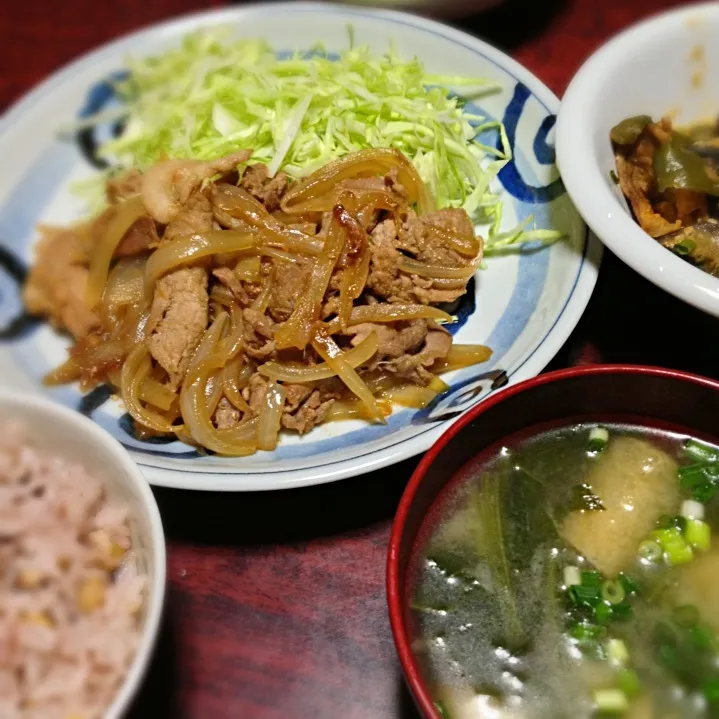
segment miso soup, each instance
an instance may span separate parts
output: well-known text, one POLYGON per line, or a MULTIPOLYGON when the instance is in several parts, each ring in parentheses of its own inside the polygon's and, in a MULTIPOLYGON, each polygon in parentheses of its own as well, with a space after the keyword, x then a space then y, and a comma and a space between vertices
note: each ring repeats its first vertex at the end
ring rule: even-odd
POLYGON ((439 497, 420 532, 410 576, 412 642, 440 714, 451 719, 547 718, 608 716, 674 718, 719 717, 719 497, 719 447, 679 434, 624 425, 579 424, 511 438, 466 466, 439 497))

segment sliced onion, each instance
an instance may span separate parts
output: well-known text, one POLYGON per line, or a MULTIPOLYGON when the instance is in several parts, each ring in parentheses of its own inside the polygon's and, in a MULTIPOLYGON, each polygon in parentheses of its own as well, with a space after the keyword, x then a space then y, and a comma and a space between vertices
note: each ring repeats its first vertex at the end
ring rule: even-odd
POLYGON ((432 281, 432 288, 434 289, 446 291, 453 290, 460 290, 464 291, 467 283, 467 278, 453 279, 440 279, 434 278, 432 281))
POLYGON ((257 438, 258 448, 267 451, 273 451, 277 445, 286 394, 285 387, 273 381, 268 387, 263 403, 260 409, 257 430, 257 438))
POLYGON ((236 305, 231 309, 229 329, 226 335, 217 343, 216 353, 221 356, 225 363, 235 357, 242 349, 244 337, 244 325, 241 308, 236 305))
MULTIPOLYGON (((359 399, 336 400, 329 409, 324 421, 330 421, 353 420, 359 419, 364 420, 371 420, 372 418, 366 406, 359 399)), ((392 414, 392 406, 390 401, 378 399, 376 403, 385 417, 392 414)))
POLYGON ((250 282, 257 282, 260 278, 260 274, 261 264, 259 256, 257 256, 240 258, 234 268, 234 272, 238 279, 250 282))
POLYGON ((86 303, 91 309, 95 307, 101 299, 107 279, 111 261, 115 251, 125 234, 137 219, 148 214, 140 196, 135 196, 117 205, 114 213, 103 236, 93 249, 90 261, 86 293, 86 303))
POLYGON ((447 246, 463 256, 475 259, 480 253, 482 246, 480 239, 473 234, 463 236, 441 227, 432 224, 424 220, 424 226, 429 233, 440 239, 441 243, 447 246))
POLYGON ((342 208, 337 214, 338 219, 348 236, 345 245, 344 261, 340 289, 340 303, 338 315, 342 327, 346 328, 353 305, 353 301, 359 297, 364 289, 368 275, 370 264, 369 239, 367 234, 355 217, 342 208))
POLYGON ((274 267, 266 278, 258 294, 255 298, 251 306, 256 311, 264 313, 269 303, 272 292, 274 280, 274 267))
POLYGON ((401 406, 422 409, 429 405, 437 396, 438 393, 429 387, 424 387, 414 384, 408 383, 388 389, 382 393, 382 397, 388 399, 392 402, 401 406))
POLYGON ((138 424, 164 434, 173 432, 175 428, 171 423, 157 413, 144 407, 139 396, 140 388, 151 372, 152 366, 149 351, 144 343, 136 346, 130 353, 124 363, 121 374, 121 396, 128 412, 138 424))
MULTIPOLYGON (((336 376, 337 371, 326 362, 310 367, 297 363, 282 363, 274 361, 270 361, 258 367, 258 372, 269 379, 293 383, 304 383, 318 381, 336 376)), ((355 347, 343 353, 344 361, 353 369, 358 367, 367 362, 378 350, 378 340, 375 332, 371 332, 366 338, 355 347)))
MULTIPOLYGON (((139 389, 138 394, 140 400, 156 407, 166 412, 168 412, 177 398, 177 394, 166 386, 149 375, 142 382, 139 389)), ((117 388, 121 388, 121 371, 113 371, 108 373, 109 382, 117 388)))
POLYGON ((216 186, 212 201, 224 212, 235 218, 239 219, 256 229, 265 242, 274 243, 291 251, 316 255, 321 251, 322 245, 318 240, 305 235, 299 230, 289 228, 269 213, 263 205, 243 189, 226 183, 222 183, 216 186))
POLYGON ((491 357, 493 353, 489 347, 481 345, 453 344, 446 358, 435 363, 432 367, 432 371, 437 372, 445 372, 488 361, 491 357))
POLYGON ((180 396, 180 404, 185 427, 194 441, 201 446, 226 456, 244 456, 252 454, 257 451, 257 442, 255 436, 247 436, 246 430, 240 431, 242 427, 219 430, 213 426, 211 412, 207 400, 207 386, 210 376, 218 370, 216 358, 212 356, 199 362, 185 377, 180 396))
POLYGON ((241 423, 235 427, 222 429, 217 429, 217 436, 223 441, 246 442, 250 444, 254 443, 256 448, 256 442, 258 419, 255 417, 241 423))
POLYGON ((398 170, 398 180, 407 191, 412 202, 416 202, 421 215, 432 210, 433 202, 429 191, 415 168, 402 153, 395 149, 383 148, 373 148, 356 152, 326 165, 291 187, 282 199, 281 206, 283 211, 290 213, 302 202, 325 195, 339 182, 345 179, 384 175, 394 168, 398 170))
POLYGON ((142 257, 133 257, 119 260, 109 274, 102 296, 102 300, 99 306, 100 317, 104 326, 110 330, 118 320, 118 310, 128 305, 139 305, 143 302, 144 268, 146 259, 142 257))
POLYGON ((236 301, 232 292, 229 288, 221 284, 214 284, 210 293, 210 299, 215 303, 222 306, 226 310, 231 310, 236 305, 236 301))
MULTIPOLYGON (((410 305, 378 303, 373 305, 362 305, 353 307, 346 325, 351 326, 364 323, 381 323, 419 319, 430 319, 442 322, 453 322, 455 318, 438 308, 426 305, 410 305)), ((329 334, 333 334, 341 330, 341 322, 339 318, 335 318, 327 324, 327 330, 329 334)))
POLYGON ((53 386, 70 383, 80 379, 83 375, 83 371, 73 356, 69 356, 63 363, 46 374, 43 378, 43 384, 47 386, 53 386))
POLYGON ((304 349, 309 342, 313 324, 318 320, 322 302, 332 274, 345 242, 345 233, 335 214, 330 225, 329 231, 321 253, 314 261, 308 284, 304 293, 298 298, 293 312, 289 319, 279 328, 275 335, 278 349, 293 347, 304 349))
POLYGON ((446 383, 440 378, 434 375, 428 386, 431 389, 438 394, 444 393, 450 389, 450 385, 446 383))
POLYGON ((404 272, 424 277, 443 279, 455 279, 468 278, 475 274, 477 270, 477 266, 473 264, 463 267, 449 267, 426 264, 410 258, 403 257, 398 264, 399 269, 404 272))
POLYGON ((272 247, 262 247, 257 250, 259 254, 279 260, 296 264, 301 261, 301 256, 272 247))
POLYGON ((155 250, 147 261, 145 272, 145 291, 150 296, 156 282, 159 278, 173 269, 190 263, 207 256, 227 252, 232 252, 250 248, 257 245, 259 238, 256 233, 247 233, 230 230, 213 230, 205 233, 179 238, 165 244, 155 250))
POLYGON ((312 341, 312 346, 318 353, 336 373, 352 393, 356 395, 366 406, 372 420, 382 423, 386 423, 382 412, 370 390, 354 369, 346 360, 343 353, 331 337, 321 330, 315 332, 312 341))
POLYGON ((224 367, 222 381, 224 395, 234 407, 244 414, 251 413, 251 408, 241 394, 241 388, 246 385, 252 373, 252 368, 248 365, 243 366, 244 359, 240 356, 233 359, 224 367), (250 372, 245 372, 246 368, 250 372), (247 375, 245 379, 242 375, 247 375))

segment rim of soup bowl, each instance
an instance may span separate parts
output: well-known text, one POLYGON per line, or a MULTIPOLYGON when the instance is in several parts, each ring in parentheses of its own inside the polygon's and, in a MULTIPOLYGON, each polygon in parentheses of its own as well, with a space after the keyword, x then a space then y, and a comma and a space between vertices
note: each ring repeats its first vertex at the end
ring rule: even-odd
POLYGON ((408 515, 427 472, 451 441, 479 416, 489 411, 497 405, 518 394, 532 390, 544 385, 580 377, 616 375, 638 375, 677 380, 693 384, 719 393, 719 381, 684 371, 644 365, 584 365, 542 374, 512 386, 490 397, 472 409, 446 430, 424 456, 414 471, 403 493, 393 522, 387 558, 386 575, 386 586, 389 616, 393 637, 405 678, 415 701, 423 715, 429 719, 442 719, 430 694, 421 672, 407 632, 403 591, 405 577, 400 575, 399 566, 402 541, 406 531, 408 515))

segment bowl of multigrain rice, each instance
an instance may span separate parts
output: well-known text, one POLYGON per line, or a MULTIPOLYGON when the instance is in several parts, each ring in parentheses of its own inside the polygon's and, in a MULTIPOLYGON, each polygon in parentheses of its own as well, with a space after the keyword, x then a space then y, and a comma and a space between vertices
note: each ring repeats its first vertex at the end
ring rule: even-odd
POLYGON ((165 543, 160 515, 151 490, 133 461, 119 443, 86 417, 46 400, 9 393, 0 393, 0 716, 4 719, 114 719, 123 715, 139 687, 150 660, 160 624, 165 589, 166 567, 165 543))

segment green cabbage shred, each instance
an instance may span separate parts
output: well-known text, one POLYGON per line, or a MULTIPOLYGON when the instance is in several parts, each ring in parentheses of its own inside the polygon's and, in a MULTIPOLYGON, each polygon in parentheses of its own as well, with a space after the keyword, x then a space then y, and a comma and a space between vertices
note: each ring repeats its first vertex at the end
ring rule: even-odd
POLYGON ((526 229, 531 217, 512 231, 499 233, 503 202, 490 186, 499 171, 511 160, 511 150, 502 124, 463 110, 467 101, 498 90, 497 86, 485 79, 427 74, 418 59, 403 62, 392 47, 384 56, 374 56, 366 46, 354 47, 351 31, 349 49, 330 57, 320 44, 307 52, 279 58, 269 44, 260 39, 233 39, 226 28, 195 32, 185 37, 179 47, 145 59, 128 59, 128 79, 116 83, 116 89, 126 108, 126 125, 120 136, 105 143, 99 152, 121 165, 145 169, 163 157, 209 159, 246 147, 253 150, 252 162, 265 162, 273 173, 279 169, 298 179, 340 156, 369 147, 393 147, 403 152, 415 165, 441 207, 463 207, 476 223, 488 225, 485 251, 503 250, 526 241, 548 243, 559 238, 559 233, 549 230, 526 229), (479 136, 489 132, 499 133, 500 149, 480 141, 479 136), (462 98, 449 92, 447 88, 464 88, 462 98))

